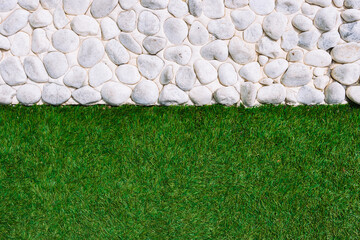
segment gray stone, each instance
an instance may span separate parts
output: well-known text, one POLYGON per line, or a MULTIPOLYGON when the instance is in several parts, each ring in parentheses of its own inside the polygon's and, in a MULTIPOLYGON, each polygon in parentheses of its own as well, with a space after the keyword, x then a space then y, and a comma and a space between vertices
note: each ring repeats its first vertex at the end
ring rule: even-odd
POLYGON ((117 24, 120 30, 124 32, 131 32, 135 30, 136 26, 136 14, 134 10, 128 10, 130 11, 126 11, 120 12, 117 20, 117 24))
POLYGON ((247 6, 249 2, 248 0, 225 0, 225 6, 228 8, 232 9, 241 8, 247 6))
POLYGON ((189 97, 187 93, 186 93, 176 86, 172 84, 171 84, 164 86, 164 87, 161 92, 159 98, 159 103, 162 105, 168 106, 175 105, 181 105, 186 103, 189 101, 189 97))
POLYGON ((11 87, 7 85, 0 85, 0 104, 3 105, 8 105, 12 103, 13 98, 16 94, 16 90, 11 87))
POLYGON ((186 38, 188 34, 188 28, 186 24, 183 20, 175 18, 169 18, 165 20, 163 28, 166 36, 169 41, 170 42, 174 44, 181 44, 186 38))
POLYGON ((100 29, 99 26, 98 22, 94 19, 88 16, 84 15, 78 15, 80 16, 75 16, 71 22, 71 29, 76 33, 81 36, 94 36, 98 34, 100 29))
POLYGON ((95 38, 87 38, 89 39, 85 39, 80 47, 77 58, 80 65, 86 68, 90 68, 94 66, 103 58, 105 51, 104 47, 102 43, 99 39, 95 38))
POLYGON ((181 18, 188 14, 189 10, 188 11, 188 6, 185 1, 179 0, 170 0, 168 6, 168 12, 174 16, 174 17, 181 18))
POLYGON ((7 57, 1 62, 0 67, 0 73, 2 78, 7 85, 13 86, 20 85, 24 84, 27 80, 27 78, 25 72, 21 63, 18 57, 7 57))
POLYGON ((120 32, 120 31, 115 21, 108 17, 106 17, 101 21, 100 25, 103 39, 105 40, 109 40, 119 36, 120 32))
POLYGON ((303 51, 300 49, 293 49, 295 50, 291 50, 287 55, 287 60, 290 62, 298 62, 302 60, 304 55, 303 51))
POLYGON ((0 0, 0 12, 8 12, 12 10, 16 7, 17 3, 17 0, 0 0))
POLYGON ((331 5, 331 0, 307 0, 305 1, 311 4, 317 5, 321 7, 327 7, 331 5))
POLYGON ((3 50, 7 51, 10 50, 11 44, 10 46, 10 42, 8 38, 1 35, 0 36, 0 49, 3 50))
POLYGON ((128 51, 126 50, 124 46, 117 41, 113 39, 114 40, 110 40, 106 45, 105 50, 109 58, 114 64, 119 65, 129 62, 130 58, 128 51))
POLYGON ((299 14, 294 17, 293 17, 292 21, 292 25, 299 30, 302 31, 302 32, 311 30, 311 29, 313 26, 313 21, 309 18, 303 15, 299 14))
POLYGON ((235 28, 230 19, 224 18, 223 19, 211 20, 208 24, 208 31, 212 34, 218 39, 222 39, 224 40, 229 39, 233 37, 235 33, 235 28))
POLYGON ((22 86, 17 90, 16 96, 19 102, 24 105, 29 106, 33 105, 39 102, 41 98, 41 90, 37 85, 31 84, 26 84, 22 86))
POLYGON ((275 0, 249 0, 249 5, 250 7, 256 14, 261 15, 267 15, 271 13, 274 10, 275 6, 275 0))
POLYGON ((360 44, 356 43, 346 43, 348 44, 343 44, 335 46, 331 52, 331 53, 333 60, 339 63, 351 63, 356 61, 360 59, 360 44))
POLYGON ((13 35, 22 29, 27 25, 30 13, 28 11, 21 9, 17 9, 8 16, 0 25, 0 33, 5 36, 9 36, 13 35))
POLYGON ((315 48, 319 39, 321 34, 316 30, 309 30, 311 31, 304 32, 300 34, 299 35, 299 39, 298 46, 299 46, 309 51, 315 48))
POLYGON ((224 41, 218 40, 216 40, 209 43, 201 48, 200 53, 203 58, 208 60, 212 60, 225 61, 228 57, 228 50, 227 45, 224 41))
POLYGON ((205 85, 210 83, 216 80, 217 78, 217 71, 211 63, 207 62, 209 61, 198 59, 194 64, 194 69, 197 76, 197 77, 201 83, 201 84, 205 85))
POLYGON ((252 44, 245 43, 244 41, 237 37, 235 37, 230 40, 229 47, 229 52, 232 58, 235 62, 240 64, 244 64, 255 61, 256 57, 255 46, 252 44))
POLYGON ((46 55, 45 56, 43 60, 44 65, 50 77, 56 79, 64 75, 67 71, 69 67, 68 62, 66 57, 63 53, 57 52, 51 52, 46 55))
POLYGON ((250 26, 244 31, 244 40, 247 42, 251 43, 255 43, 260 40, 263 34, 263 32, 262 25, 258 23, 255 23, 250 26))
POLYGON ((107 82, 109 83, 105 83, 101 90, 101 95, 104 101, 110 105, 113 106, 119 106, 123 104, 130 98, 132 91, 132 89, 125 85, 120 83, 112 82, 107 82))
POLYGON ((237 30, 242 31, 249 27, 255 20, 256 17, 254 13, 250 10, 235 10, 231 12, 231 18, 237 30))
POLYGON ((360 42, 360 21, 356 21, 358 22, 347 23, 343 24, 339 27, 339 31, 341 38, 347 42, 360 42))
POLYGON ((119 81, 125 84, 129 84, 131 85, 135 84, 139 82, 141 78, 140 74, 136 66, 125 64, 120 66, 116 69, 116 75, 119 81))
POLYGON ((200 0, 188 0, 189 10, 192 15, 196 17, 198 17, 202 15, 202 1, 200 0))
POLYGON ((265 74, 269 77, 273 79, 275 79, 281 76, 287 69, 289 65, 287 61, 284 59, 276 59, 265 65, 264 70, 265 74))
POLYGON ((141 5, 146 8, 148 8, 154 10, 158 10, 167 8, 168 2, 168 0, 140 0, 141 5))
POLYGON ((154 35, 159 32, 160 28, 160 21, 158 17, 153 13, 149 11, 144 11, 140 13, 138 19, 138 28, 139 32, 144 34, 147 35, 154 35))
POLYGON ((332 58, 330 54, 323 50, 314 50, 305 54, 304 62, 307 66, 308 65, 316 67, 325 67, 330 66, 332 62, 332 58))
POLYGON ((257 52, 270 58, 276 58, 280 55, 282 51, 280 47, 276 42, 272 40, 267 37, 263 37, 256 45, 256 50, 257 52))
POLYGON ((285 14, 292 14, 297 12, 298 11, 299 11, 301 4, 302 3, 297 0, 277 0, 276 3, 276 11, 285 14))
POLYGON ((72 92, 72 95, 73 99, 82 105, 89 105, 97 102, 101 100, 101 93, 89 86, 85 86, 72 92))
POLYGON ((335 28, 338 16, 338 10, 337 10, 334 8, 328 7, 330 8, 325 8, 318 10, 318 11, 315 16, 314 23, 315 26, 319 29, 323 31, 329 31, 335 28))
POLYGON ((49 77, 42 61, 36 56, 27 56, 24 60, 24 68, 25 72, 29 79, 30 79, 35 82, 40 83, 48 82, 49 78, 49 77))
POLYGON ((342 19, 343 19, 347 22, 352 22, 360 20, 360 10, 356 9, 348 9, 344 11, 341 14, 342 19))
POLYGON ((357 0, 345 0, 344 2, 344 6, 351 9, 360 9, 360 2, 357 0))
POLYGON ((42 95, 42 99, 45 103, 56 106, 60 105, 64 103, 69 100, 71 96, 71 92, 67 87, 53 83, 49 83, 51 84, 46 84, 43 88, 42 95))
POLYGON ((247 107, 251 107, 255 105, 256 101, 257 94, 257 90, 256 85, 250 82, 246 82, 241 84, 240 92, 242 103, 247 107))
POLYGON ((170 47, 164 50, 164 57, 166 60, 175 62, 180 65, 184 65, 188 64, 191 58, 192 54, 191 48, 188 46, 184 45, 180 45, 178 46, 170 47))
POLYGON ((281 80, 281 83, 287 87, 298 87, 303 86, 309 83, 312 79, 312 72, 311 72, 309 67, 301 63, 293 63, 295 64, 291 64, 283 76, 281 80))
POLYGON ((55 49, 64 53, 69 53, 74 51, 78 49, 80 41, 78 36, 72 31, 68 29, 63 29, 56 31, 52 36, 52 43, 55 49))
POLYGON ((81 67, 77 66, 75 66, 70 69, 70 70, 65 76, 63 80, 64 84, 70 87, 76 88, 80 88, 84 86, 87 79, 88 78, 86 70, 81 67))
POLYGON ((343 86, 340 84, 336 82, 332 82, 325 90, 325 102, 329 104, 341 104, 345 99, 346 92, 343 86))
POLYGON ((165 38, 154 36, 148 36, 150 37, 146 37, 143 41, 143 46, 149 54, 153 54, 154 55, 156 54, 165 48, 167 42, 165 38))
POLYGON ((89 70, 89 84, 93 87, 97 87, 108 81, 112 79, 113 74, 111 70, 107 65, 107 64, 101 62, 97 64, 89 70))
POLYGON ((346 92, 346 96, 353 102, 359 105, 360 105, 360 86, 352 86, 348 88, 347 88, 346 92))
POLYGON ((225 13, 225 9, 223 0, 203 0, 202 6, 204 15, 209 18, 215 19, 223 17, 225 13))
POLYGON ((142 53, 142 49, 139 43, 129 34, 121 33, 119 36, 119 40, 123 46, 133 53, 138 54, 138 55, 142 53))
POLYGON ((240 100, 240 95, 237 90, 233 87, 222 87, 218 89, 217 89, 215 93, 214 94, 214 99, 215 99, 217 103, 228 106, 231 106, 239 102, 240 100))
POLYGON ((194 71, 191 67, 185 66, 183 66, 178 69, 178 70, 175 77, 176 85, 181 89, 185 91, 187 91, 191 90, 194 86, 196 80, 196 76, 194 71))
POLYGON ((197 106, 201 106, 208 105, 211 103, 212 97, 212 93, 207 87, 203 86, 197 86, 199 87, 195 87, 189 92, 189 96, 192 102, 197 106))
POLYGON ((330 78, 327 76, 319 76, 315 78, 313 83, 315 87, 320 90, 324 90, 326 86, 327 86, 330 81, 330 78))
POLYGON ((118 0, 93 0, 90 11, 93 17, 96 18, 102 18, 108 16, 113 10, 118 3, 118 0))
POLYGON ((46 9, 53 9, 57 7, 61 4, 62 1, 60 0, 40 0, 40 2, 43 8, 46 9))
POLYGON ((151 80, 155 79, 161 72, 164 66, 164 61, 158 57, 157 56, 149 55, 139 55, 137 59, 137 64, 139 71, 142 75, 143 76, 148 79, 151 80))
POLYGON ((140 105, 143 105, 148 106, 153 105, 158 101, 159 95, 159 90, 157 86, 153 81, 147 80, 142 80, 141 82, 137 84, 135 88, 133 90, 131 97, 134 102, 140 105))
MULTIPOLYGON (((38 8, 39 4, 39 0, 18 0, 18 2, 19 6, 29 11, 34 11, 38 8)), ((16 0, 12 0, 15 2, 16 2, 16 0)), ((5 1, 7 0, 3 0, 5 1)), ((16 3, 15 4, 16 6, 16 3)))
POLYGON ((289 51, 293 49, 297 46, 299 41, 298 34, 294 31, 291 30, 286 32, 282 35, 281 48, 285 51, 289 51))
POLYGON ((236 71, 234 67, 231 63, 224 63, 219 67, 218 72, 219 80, 222 85, 226 86, 230 86, 234 85, 237 81, 237 75, 236 71))
POLYGON ((264 18, 263 23, 263 27, 264 31, 271 39, 276 40, 280 39, 283 33, 285 32, 287 24, 287 17, 281 13, 278 13, 274 12, 264 18))
POLYGON ((252 62, 245 65, 240 69, 239 74, 241 77, 248 81, 256 83, 257 82, 262 78, 262 74, 259 63, 257 62, 252 62))
POLYGON ((339 34, 338 31, 330 31, 328 32, 324 32, 321 36, 318 41, 318 46, 319 48, 324 50, 328 50, 334 47, 338 44, 341 39, 339 34))
POLYGON ((332 77, 339 82, 344 85, 351 85, 357 82, 358 82, 360 75, 360 67, 358 64, 354 63, 350 63, 350 64, 339 65, 334 68, 331 73, 332 77))
POLYGON ((88 9, 90 5, 90 0, 63 0, 63 6, 64 10, 67 14, 74 15, 83 15, 88 9))
POLYGON ((260 103, 267 104, 279 104, 285 101, 286 95, 286 90, 284 86, 280 84, 273 84, 275 85, 267 86, 263 87, 259 89, 257 95, 257 99, 260 103))
POLYGON ((207 29, 198 21, 195 21, 191 26, 189 31, 189 35, 188 38, 191 44, 196 45, 203 45, 208 42, 209 38, 209 34, 207 29))
POLYGON ((164 85, 168 84, 173 80, 174 76, 173 67, 172 65, 169 65, 165 67, 160 76, 160 83, 164 85))
POLYGON ((52 14, 48 11, 46 10, 40 9, 30 14, 29 18, 29 22, 32 27, 35 28, 40 28, 45 27, 51 24, 52 24, 53 20, 52 14))
POLYGON ((297 96, 297 98, 298 102, 305 105, 314 105, 322 103, 324 100, 324 95, 321 91, 309 86, 304 86, 299 89, 297 96))

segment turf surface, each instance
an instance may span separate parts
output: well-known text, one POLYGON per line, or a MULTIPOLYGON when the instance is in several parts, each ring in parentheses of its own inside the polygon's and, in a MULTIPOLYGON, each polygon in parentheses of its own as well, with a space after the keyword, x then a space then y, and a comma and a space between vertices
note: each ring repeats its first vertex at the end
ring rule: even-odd
POLYGON ((111 108, 101 106, 87 107, 0 107, 0 239, 326 239, 360 239, 360 109, 346 105, 342 106, 290 107, 283 106, 248 109, 217 106, 195 108, 191 107, 153 107, 147 108, 130 106, 111 108))

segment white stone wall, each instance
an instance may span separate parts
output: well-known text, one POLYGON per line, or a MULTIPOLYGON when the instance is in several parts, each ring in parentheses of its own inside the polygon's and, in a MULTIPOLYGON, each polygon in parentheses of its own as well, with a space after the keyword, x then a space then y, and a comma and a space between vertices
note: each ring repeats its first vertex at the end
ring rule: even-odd
POLYGON ((0 0, 0 104, 22 104, 26 105, 43 104, 57 105, 66 104, 108 104, 116 106, 124 104, 153 105, 205 105, 218 103, 226 105, 243 104, 248 107, 264 104, 312 105, 317 104, 341 104, 350 101, 360 104, 360 88, 358 84, 360 73, 360 0, 140 0, 0 0))

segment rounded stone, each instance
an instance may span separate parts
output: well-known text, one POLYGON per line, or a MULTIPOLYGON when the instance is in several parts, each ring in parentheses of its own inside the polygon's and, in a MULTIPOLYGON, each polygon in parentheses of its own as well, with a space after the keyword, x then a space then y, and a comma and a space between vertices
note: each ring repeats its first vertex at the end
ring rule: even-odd
POLYGON ((250 26, 244 31, 244 40, 247 42, 251 43, 255 43, 260 40, 263 34, 263 32, 262 25, 258 23, 255 23, 250 26))
POLYGON ((24 68, 25 72, 29 79, 30 79, 35 82, 42 83, 47 82, 49 79, 48 73, 47 72, 42 61, 36 56, 27 56, 24 60, 24 68))
POLYGON ((113 39, 106 44, 105 50, 109 58, 114 64, 119 65, 129 62, 130 58, 130 56, 128 52, 122 44, 120 44, 120 42, 113 39))
POLYGON ((346 92, 346 96, 353 102, 359 105, 360 105, 360 86, 352 86, 348 88, 347 88, 346 92))
POLYGON ((141 82, 137 84, 133 91, 131 95, 132 100, 137 104, 147 106, 154 105, 157 101, 159 97, 159 90, 157 86, 153 81, 147 80, 142 80, 141 82))
POLYGON ((256 83, 257 82, 262 78, 262 73, 260 68, 260 64, 257 62, 253 62, 245 65, 240 69, 239 74, 241 77, 248 81, 256 83))
POLYGON ((273 84, 275 85, 267 86, 263 87, 259 89, 257 95, 257 99, 260 103, 267 104, 279 104, 285 101, 286 95, 286 90, 284 86, 280 84, 273 84))
POLYGON ((126 48, 130 51, 138 55, 142 53, 142 49, 140 45, 131 35, 132 34, 121 33, 119 36, 119 40, 125 48, 126 48))
POLYGON ((84 86, 86 81, 87 81, 88 76, 86 70, 81 67, 77 66, 75 66, 70 69, 70 70, 65 76, 63 80, 64 84, 70 87, 76 88, 80 88, 84 86))
POLYGON ((217 78, 217 71, 212 64, 205 60, 200 60, 202 59, 198 60, 194 63, 194 69, 197 76, 197 77, 201 83, 205 85, 210 83, 216 80, 217 78))
POLYGON ((324 50, 314 50, 305 54, 304 61, 305 64, 308 65, 316 67, 325 67, 330 66, 332 62, 332 58, 330 54, 324 50))
POLYGON ((203 12, 205 16, 212 19, 216 19, 221 18, 223 17, 225 13, 225 9, 223 0, 203 0, 202 3, 203 12))
POLYGON ((234 85, 237 81, 237 75, 236 71, 234 67, 231 63, 224 63, 219 67, 218 72, 219 80, 222 85, 226 86, 230 86, 234 85))
POLYGON ((156 36, 147 36, 143 41, 143 46, 148 53, 151 54, 155 55, 156 54, 165 48, 167 42, 165 38, 160 37, 156 36))
POLYGON ((146 78, 152 80, 158 77, 164 66, 164 61, 158 57, 153 55, 139 55, 137 59, 137 65, 140 73, 146 78))
POLYGON ((292 14, 297 12, 298 11, 299 11, 301 4, 302 3, 297 0, 277 0, 276 3, 276 11, 279 12, 286 14, 292 14))
POLYGON ((113 10, 118 3, 118 0, 93 0, 90 10, 91 13, 94 18, 102 18, 108 16, 113 10))
POLYGON ((214 99, 215 99, 217 103, 228 106, 231 106, 239 102, 240 100, 240 95, 238 91, 233 87, 222 87, 218 89, 217 89, 215 93, 214 94, 214 99))
POLYGON ((332 55, 333 60, 339 63, 351 63, 356 61, 360 59, 360 44, 356 43, 348 43, 346 44, 341 44, 334 47, 331 52, 331 57, 332 55))
POLYGON ((132 89, 125 85, 120 83, 112 82, 107 82, 109 83, 105 83, 101 90, 101 95, 104 101, 110 105, 113 106, 119 106, 123 104, 130 98, 132 91, 132 89))
POLYGON ((60 105, 64 103, 69 100, 71 96, 71 92, 67 87, 53 83, 49 83, 51 84, 46 84, 43 88, 42 95, 42 99, 45 103, 56 106, 60 105))
POLYGON ((78 15, 80 16, 75 16, 71 22, 71 29, 76 33, 81 36, 94 36, 98 34, 100 28, 98 22, 94 19, 88 16, 84 15, 78 15))
POLYGON ((279 77, 287 70, 289 65, 287 61, 284 59, 277 59, 275 60, 274 60, 265 65, 264 70, 265 74, 270 78, 271 78, 275 79, 279 77))
POLYGON ((167 84, 169 85, 164 86, 160 94, 159 99, 159 103, 162 105, 166 106, 177 105, 181 105, 186 103, 189 101, 189 97, 188 94, 183 91, 175 85, 171 84, 167 84))
POLYGON ((297 29, 303 32, 305 31, 309 31, 313 26, 313 21, 309 18, 303 15, 299 14, 292 18, 292 25, 297 29))
POLYGON ((85 14, 85 13, 88 9, 90 5, 90 0, 63 0, 63 6, 64 10, 67 14, 74 15, 80 15, 85 14))
POLYGON ((85 39, 80 47, 77 58, 80 65, 86 68, 90 68, 94 66, 103 58, 105 51, 104 47, 102 43, 99 39, 95 38, 87 38, 89 39, 85 39))
POLYGON ((189 92, 189 96, 192 102, 197 106, 201 106, 208 105, 211 103, 212 97, 212 93, 207 87, 203 86, 197 86, 199 87, 195 87, 189 92))
POLYGON ((323 93, 321 91, 309 86, 304 86, 300 88, 297 95, 297 101, 302 104, 307 105, 314 105, 319 104, 323 102, 325 97, 323 93))
POLYGON ((231 18, 235 27, 237 30, 242 31, 246 29, 255 21, 256 17, 255 13, 253 11, 249 10, 235 10, 231 12, 231 18))
POLYGON ((271 39, 276 40, 280 39, 282 35, 285 31, 287 26, 287 17, 281 13, 278 13, 274 12, 264 18, 263 23, 263 27, 264 31, 271 39))
POLYGON ((82 105, 89 105, 97 102, 101 100, 101 96, 100 92, 89 86, 85 86, 83 87, 78 89, 73 92, 72 91, 72 96, 74 99, 76 101, 82 105))
POLYGON ((56 79, 64 75, 67 71, 69 67, 68 62, 66 57, 63 53, 57 52, 50 52, 44 57, 43 62, 46 69, 48 73, 51 78, 56 79))
POLYGON ((2 78, 7 85, 13 86, 20 85, 24 84, 27 80, 27 78, 23 67, 18 57, 7 57, 1 62, 0 67, 0 73, 2 78))
POLYGON ((131 84, 129 85, 135 84, 140 81, 141 76, 136 66, 125 64, 120 66, 116 69, 116 75, 119 81, 125 84, 131 84))
POLYGON ((18 89, 16 95, 17 99, 20 103, 24 105, 29 106, 33 105, 39 102, 41 98, 41 90, 37 85, 31 84, 25 84, 18 89))
POLYGON ((249 5, 250 7, 256 14, 261 15, 267 15, 271 13, 274 10, 275 6, 275 0, 249 0, 249 5))
POLYGON ((7 85, 0 85, 0 104, 5 105, 13 104, 12 103, 12 101, 14 97, 16 94, 16 90, 11 87, 7 85))
POLYGON ((50 42, 47 37, 46 34, 46 32, 42 29, 35 29, 33 32, 32 36, 31 49, 34 53, 38 54, 42 53, 47 52, 50 46, 50 42))
POLYGON ((131 32, 135 30, 136 26, 136 14, 134 10, 128 10, 130 11, 126 11, 120 12, 117 20, 117 24, 120 30, 124 32, 131 32))
POLYGON ((213 34, 217 39, 222 39, 224 40, 229 39, 233 37, 235 33, 235 28, 233 24, 230 19, 224 18, 223 19, 211 20, 208 24, 207 28, 208 28, 209 33, 213 34))
POLYGON ((170 0, 168 6, 168 12, 174 16, 175 17, 181 18, 188 14, 188 6, 185 1, 179 0, 170 0))
POLYGON ((40 28, 45 27, 51 24, 53 20, 52 14, 48 11, 46 10, 40 9, 30 14, 29 18, 29 22, 32 27, 35 28, 40 28))
POLYGON ((341 40, 339 32, 334 30, 335 31, 324 32, 320 37, 318 41, 318 47, 321 49, 325 50, 325 51, 335 47, 339 42, 341 40))
POLYGON ((248 82, 246 82, 241 84, 240 92, 242 103, 247 107, 251 107, 255 105, 256 101, 257 92, 257 88, 254 83, 248 82))
POLYGON ((188 28, 186 24, 183 20, 175 18, 169 18, 165 20, 163 28, 164 30, 164 32, 169 41, 170 42, 174 44, 180 44, 184 41, 188 34, 188 28))
POLYGON ((177 72, 175 77, 176 85, 181 89, 185 91, 188 91, 192 89, 193 88, 196 81, 196 75, 194 71, 191 67, 185 66, 181 67, 180 67, 177 72))
MULTIPOLYGON (((19 6, 29 11, 34 11, 38 8, 39 4, 39 0, 18 0, 18 2, 19 6)), ((13 1, 16 2, 16 0, 13 1)), ((8 0, 3 0, 6 1, 8 0)))
POLYGON ((151 10, 156 10, 165 9, 166 8, 168 4, 168 0, 140 0, 141 5, 146 8, 153 9, 151 10))
POLYGON ((16 0, 0 0, 0 12, 8 12, 12 10, 16 7, 18 1, 16 0))
POLYGON ((229 52, 233 60, 237 63, 242 64, 246 64, 250 62, 255 61, 256 57, 255 46, 252 44, 245 43, 243 40, 237 37, 235 37, 230 40, 229 47, 229 52))
POLYGON ((325 90, 325 102, 329 104, 341 104, 345 99, 346 92, 344 87, 340 84, 336 82, 332 82, 325 90))
POLYGON ((78 35, 77 35, 72 31, 68 29, 63 29, 56 31, 52 36, 52 43, 55 49, 64 53, 69 53, 74 51, 78 49, 80 40, 79 39, 78 35))
POLYGON ((138 26, 137 26, 140 33, 142 33, 146 35, 154 35, 159 32, 160 28, 160 21, 158 17, 153 13, 149 11, 144 11, 140 13, 138 19, 138 26))
POLYGON ((15 34, 11 45, 11 53, 15 56, 25 56, 29 54, 30 50, 30 37, 27 33, 21 32, 19 32, 15 34))
POLYGON ((301 63, 293 63, 295 64, 291 64, 281 79, 281 83, 287 87, 298 87, 303 86, 307 84, 311 81, 312 77, 312 72, 311 72, 309 67, 301 63))
POLYGON ((120 31, 115 21, 108 17, 106 17, 101 21, 100 25, 103 39, 105 40, 109 40, 119 36, 120 32, 120 31))
POLYGON ((218 40, 216 40, 209 43, 201 48, 200 53, 203 58, 207 60, 212 60, 225 61, 228 57, 228 50, 227 45, 224 41, 218 40))
POLYGON ((315 16, 314 23, 315 26, 319 29, 323 31, 329 31, 335 28, 339 12, 334 8, 328 7, 330 8, 327 8, 319 9, 315 16))
POLYGON ((97 87, 108 81, 112 79, 113 74, 111 70, 108 66, 108 65, 102 62, 101 62, 97 64, 89 70, 89 84, 93 87, 97 87))
POLYGON ((164 85, 168 84, 173 80, 174 76, 173 66, 171 65, 167 65, 162 72, 160 76, 160 83, 164 85))
POLYGON ((354 63, 349 63, 351 64, 346 64, 337 66, 332 70, 331 75, 333 78, 339 82, 344 85, 351 85, 357 82, 358 82, 360 74, 360 67, 358 64, 354 63))
POLYGON ((356 22, 342 24, 339 28, 339 32, 342 39, 347 42, 360 42, 360 21, 356 21, 356 22))
POLYGON ((183 45, 179 45, 181 46, 176 46, 167 48, 164 52, 164 57, 166 60, 175 62, 180 65, 184 65, 188 64, 191 58, 192 54, 191 48, 189 46, 183 45))
POLYGON ((21 9, 17 9, 8 16, 0 25, 0 33, 5 36, 10 36, 16 33, 22 29, 27 25, 30 13, 28 11, 21 9))

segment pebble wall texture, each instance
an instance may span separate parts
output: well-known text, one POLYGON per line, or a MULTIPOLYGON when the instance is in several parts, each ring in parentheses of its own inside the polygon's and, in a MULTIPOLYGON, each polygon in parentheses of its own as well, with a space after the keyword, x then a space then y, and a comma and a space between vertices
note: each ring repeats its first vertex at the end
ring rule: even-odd
POLYGON ((22 104, 26 105, 43 104, 55 105, 70 104, 90 105, 95 104, 107 104, 115 106, 125 104, 150 105, 205 105, 218 103, 225 105, 243 104, 248 107, 264 104, 312 105, 317 104, 342 104, 350 101, 360 104, 360 0, 157 0, 0 0, 0 56, 0 104, 22 104))

